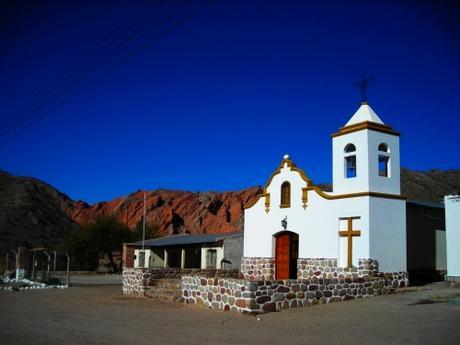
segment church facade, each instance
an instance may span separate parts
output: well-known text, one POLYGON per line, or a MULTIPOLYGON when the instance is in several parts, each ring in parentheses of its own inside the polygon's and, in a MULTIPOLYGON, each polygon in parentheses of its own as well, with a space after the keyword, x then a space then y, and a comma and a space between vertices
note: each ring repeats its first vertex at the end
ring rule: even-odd
POLYGON ((277 280, 290 279, 352 277, 372 275, 378 272, 406 272, 406 202, 400 191, 400 169, 399 134, 383 122, 367 103, 363 102, 351 119, 332 136, 333 192, 324 192, 286 155, 270 177, 258 199, 246 207, 244 217, 244 246, 241 273, 246 280, 277 280))
MULTIPOLYGON (((201 305, 211 309, 226 311, 230 310, 256 314, 322 303, 328 303, 392 293, 408 285, 406 257, 406 202, 400 191, 399 133, 383 123, 367 103, 363 103, 347 124, 332 136, 333 155, 333 192, 324 192, 286 155, 268 180, 263 191, 255 201, 246 206, 244 214, 243 255, 239 272, 220 268, 195 270, 186 268, 186 250, 182 248, 181 269, 168 268, 168 259, 162 268, 150 268, 136 264, 134 247, 124 246, 123 294, 161 298, 162 288, 157 286, 159 278, 180 277, 181 281, 177 300, 186 303, 201 305)), ((227 245, 223 243, 224 259, 227 245)), ((183 240, 189 242, 188 236, 183 236, 183 240)))

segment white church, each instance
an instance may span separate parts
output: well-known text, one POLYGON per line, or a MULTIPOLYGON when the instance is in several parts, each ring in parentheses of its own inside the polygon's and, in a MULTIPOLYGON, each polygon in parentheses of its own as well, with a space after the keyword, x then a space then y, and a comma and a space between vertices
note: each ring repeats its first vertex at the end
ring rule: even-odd
POLYGON ((262 193, 256 201, 246 207, 244 217, 244 251, 241 271, 245 278, 252 280, 293 279, 306 277, 308 271, 318 271, 328 277, 341 272, 356 272, 354 276, 367 274, 370 270, 382 272, 406 272, 406 208, 405 199, 400 192, 400 168, 399 133, 384 123, 367 102, 363 102, 349 121, 332 136, 333 192, 325 192, 315 185, 304 172, 286 154, 278 167, 269 178, 262 193))

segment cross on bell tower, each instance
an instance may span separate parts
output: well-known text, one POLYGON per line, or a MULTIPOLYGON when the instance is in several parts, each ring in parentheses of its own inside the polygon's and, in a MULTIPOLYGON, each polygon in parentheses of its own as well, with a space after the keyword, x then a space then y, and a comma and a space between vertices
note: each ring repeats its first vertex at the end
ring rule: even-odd
POLYGON ((367 104, 368 101, 367 96, 367 91, 368 85, 372 80, 373 82, 373 77, 371 76, 367 76, 366 72, 363 68, 361 71, 361 79, 353 83, 354 88, 355 87, 359 87, 360 90, 361 104, 367 104))

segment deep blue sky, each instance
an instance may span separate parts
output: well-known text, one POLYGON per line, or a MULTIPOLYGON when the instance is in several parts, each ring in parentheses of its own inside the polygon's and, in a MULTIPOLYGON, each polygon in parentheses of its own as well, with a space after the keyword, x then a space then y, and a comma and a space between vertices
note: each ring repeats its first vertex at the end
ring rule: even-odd
MULTIPOLYGON (((331 134, 346 123, 359 105, 359 92, 352 86, 363 66, 375 78, 369 89, 369 102, 383 121, 401 132, 402 166, 418 170, 460 168, 460 159, 458 139, 460 127, 460 11, 450 3, 369 1, 313 2, 222 1, 217 0, 77 95, 43 120, 0 146, 0 168, 14 174, 32 176, 47 181, 73 198, 93 202, 110 199, 140 189, 170 188, 196 191, 215 190, 234 190, 263 184, 286 152, 317 183, 331 181, 331 134)), ((42 86, 59 79, 70 65, 96 48, 103 37, 138 9, 143 1, 66 1, 18 3, 0 8, 0 121, 4 120, 31 99, 42 86)))

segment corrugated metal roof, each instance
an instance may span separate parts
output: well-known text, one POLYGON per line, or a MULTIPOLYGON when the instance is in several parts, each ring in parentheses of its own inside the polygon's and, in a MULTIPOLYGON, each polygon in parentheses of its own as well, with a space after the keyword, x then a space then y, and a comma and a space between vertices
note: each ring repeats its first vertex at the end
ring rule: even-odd
POLYGON ((434 208, 444 209, 445 207, 443 202, 422 201, 419 200, 411 200, 406 202, 408 203, 406 204, 411 204, 419 206, 429 207, 434 208))
MULTIPOLYGON (((159 238, 147 240, 145 242, 145 247, 158 247, 180 245, 200 244, 205 243, 213 243, 229 238, 238 237, 244 234, 241 232, 233 232, 235 233, 211 234, 189 235, 184 234, 178 235, 167 236, 159 238)), ((138 241, 140 242, 131 243, 131 245, 136 246, 142 246, 142 241, 138 241)))

